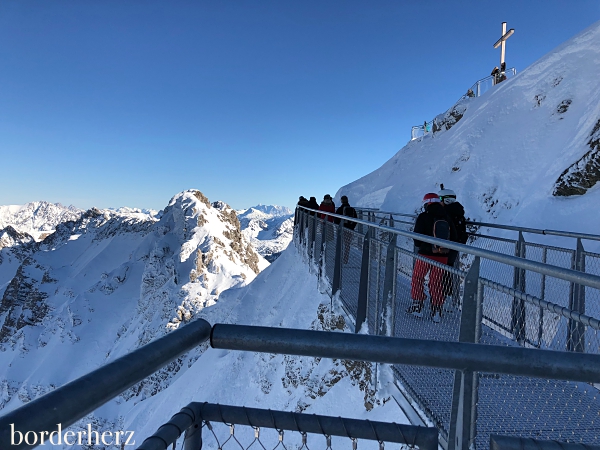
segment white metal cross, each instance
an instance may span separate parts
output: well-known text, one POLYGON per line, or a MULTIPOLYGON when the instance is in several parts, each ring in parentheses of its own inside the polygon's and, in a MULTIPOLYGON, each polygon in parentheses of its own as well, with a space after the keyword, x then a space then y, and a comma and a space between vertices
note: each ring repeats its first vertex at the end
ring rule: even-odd
POLYGON ((494 44, 494 48, 498 48, 498 46, 501 46, 500 71, 504 71, 505 69, 504 65, 505 59, 505 48, 506 40, 513 34, 515 30, 511 28, 507 33, 506 28, 507 23, 502 21, 502 35, 500 39, 494 44))

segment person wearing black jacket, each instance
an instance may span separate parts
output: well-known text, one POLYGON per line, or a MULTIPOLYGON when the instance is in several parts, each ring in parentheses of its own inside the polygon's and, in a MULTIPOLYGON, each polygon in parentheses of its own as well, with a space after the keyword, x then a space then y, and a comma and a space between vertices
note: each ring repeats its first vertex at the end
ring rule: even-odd
MULTIPOLYGON (((301 208, 296 208, 295 212, 294 223, 294 228, 295 228, 302 224, 301 218, 303 217, 304 210, 300 209, 301 208)), ((309 202, 304 196, 300 196, 298 201, 297 206, 308 207, 309 207, 309 202)), ((299 237, 300 242, 302 242, 302 238, 303 230, 300 226, 299 237)))
MULTIPOLYGON (((466 228, 466 222, 465 213, 463 205, 456 201, 456 196, 455 192, 449 189, 445 189, 442 183, 441 190, 438 194, 446 212, 450 218, 457 231, 456 242, 466 244, 468 238, 468 234, 466 228)), ((452 295, 454 305, 458 305, 458 280, 456 276, 452 276, 447 272, 445 272, 443 285, 444 289, 444 294, 447 296, 452 295)), ((448 265, 454 267, 458 258, 459 253, 455 250, 450 250, 448 256, 448 265)))
MULTIPOLYGON (((444 270, 419 259, 416 259, 411 282, 411 296, 414 302, 407 312, 419 317, 423 316, 422 309, 426 296, 424 290, 425 277, 429 272, 429 291, 431 299, 431 314, 434 322, 439 322, 441 318, 441 312, 445 297, 443 292, 442 283, 444 270)), ((456 240, 456 230, 442 205, 438 194, 429 193, 424 196, 423 202, 425 210, 417 218, 413 232, 434 237, 434 224, 438 221, 444 221, 448 223, 450 240, 456 240)), ((415 246, 418 247, 418 254, 427 258, 447 265, 448 258, 447 254, 437 252, 430 243, 414 239, 415 246)))
MULTIPOLYGON (((352 218, 357 218, 357 214, 355 209, 349 205, 348 197, 344 195, 341 198, 341 205, 336 209, 336 214, 346 216, 352 218)), ((344 264, 348 263, 350 247, 352 239, 352 232, 344 230, 343 236, 344 240, 344 256, 343 260, 344 264)), ((357 223, 353 221, 345 220, 344 221, 343 227, 353 231, 357 224, 357 223)), ((340 224, 341 219, 336 217, 334 220, 336 224, 340 224)))
MULTIPOLYGON (((312 196, 314 197, 311 197, 306 206, 311 209, 319 210, 319 205, 317 202, 316 197, 312 196)), ((309 214, 314 216, 316 214, 313 212, 309 212, 309 214)))

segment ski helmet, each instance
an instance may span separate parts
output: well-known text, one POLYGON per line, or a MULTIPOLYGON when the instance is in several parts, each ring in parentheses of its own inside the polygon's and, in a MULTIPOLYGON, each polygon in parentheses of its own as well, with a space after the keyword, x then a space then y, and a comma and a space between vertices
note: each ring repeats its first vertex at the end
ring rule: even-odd
POLYGON ((427 193, 423 198, 423 204, 428 205, 426 204, 439 202, 441 201, 439 196, 437 195, 439 194, 431 193, 427 193))
POLYGON ((446 204, 450 204, 456 201, 456 195, 454 191, 449 189, 443 189, 439 192, 439 196, 442 202, 446 204))

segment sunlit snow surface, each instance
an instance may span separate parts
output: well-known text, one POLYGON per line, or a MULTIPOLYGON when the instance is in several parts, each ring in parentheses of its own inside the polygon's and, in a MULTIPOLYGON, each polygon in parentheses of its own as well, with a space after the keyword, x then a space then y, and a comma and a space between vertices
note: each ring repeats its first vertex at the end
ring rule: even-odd
MULTIPOLYGON (((57 233, 31 250, 27 259, 18 252, 26 252, 18 243, 1 249, 0 294, 9 311, 0 314, 0 326, 5 325, 11 314, 21 315, 20 307, 10 309, 9 285, 20 265, 20 285, 32 285, 26 296, 42 293, 48 312, 30 304, 26 313, 33 323, 8 334, 0 344, 0 410, 4 413, 95 369, 201 316, 211 323, 233 323, 280 327, 323 329, 324 312, 329 310, 330 298, 319 292, 317 280, 292 245, 271 265, 256 254, 237 227, 235 211, 222 203, 215 207, 199 191, 189 190, 176 195, 159 218, 132 211, 86 211, 81 221, 57 226, 57 233), (264 270, 256 276, 253 268, 264 270)), ((140 442, 190 401, 208 401, 235 405, 358 417, 365 415, 379 421, 381 408, 389 420, 406 421, 393 400, 384 405, 371 394, 368 398, 340 361, 240 353, 213 350, 203 345, 176 360, 163 369, 97 410, 74 426, 78 431, 91 422, 97 430, 134 430, 140 442), (374 410, 367 414, 366 403, 375 404, 374 410)), ((387 397, 385 385, 380 396, 387 397)))
POLYGON ((479 221, 518 225, 528 227, 598 233, 596 208, 600 201, 600 186, 596 185, 584 195, 566 198, 552 196, 554 184, 558 177, 589 150, 590 135, 600 116, 600 23, 596 23, 520 72, 514 77, 496 86, 478 98, 466 99, 467 110, 461 120, 449 130, 427 135, 410 142, 380 168, 341 188, 336 195, 336 201, 345 193, 353 205, 379 207, 383 210, 413 213, 420 208, 424 194, 438 191, 441 183, 456 192, 469 217, 479 221), (568 109, 562 113, 561 103, 569 101, 568 109))

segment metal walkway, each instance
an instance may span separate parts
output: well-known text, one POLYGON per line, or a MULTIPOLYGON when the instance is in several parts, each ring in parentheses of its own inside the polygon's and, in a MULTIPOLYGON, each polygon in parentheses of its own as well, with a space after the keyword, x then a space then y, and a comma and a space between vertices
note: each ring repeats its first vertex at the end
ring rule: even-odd
MULTIPOLYGON (((474 432, 476 449, 488 448, 491 434, 506 434, 528 438, 598 445, 600 441, 600 402, 598 388, 586 383, 477 372, 475 379, 476 386, 474 432)), ((451 342, 459 342, 461 304, 445 309, 441 323, 434 323, 429 315, 429 295, 425 302, 424 317, 418 318, 405 312, 411 305, 411 277, 415 257, 408 251, 395 246, 393 302, 386 307, 393 310, 392 331, 385 332, 384 277, 391 260, 387 259, 389 237, 381 233, 370 239, 366 322, 370 335, 384 334, 395 337, 451 342)), ((515 320, 515 306, 521 302, 510 295, 480 285, 484 313, 480 321, 479 344, 515 347, 543 348, 564 350, 567 339, 560 336, 572 324, 564 317, 528 304, 520 306, 523 315, 522 322, 524 340, 519 343, 515 340, 511 330, 511 320, 515 320), (529 334, 536 334, 539 322, 540 340, 529 339, 529 334)), ((394 365, 392 369, 396 379, 425 420, 439 428, 443 446, 451 439, 453 399, 456 395, 455 371, 414 366, 394 365)), ((363 255, 365 236, 357 231, 351 231, 352 239, 342 238, 337 252, 347 254, 347 261, 340 257, 340 287, 339 298, 344 309, 356 325, 359 306, 361 270, 365 262, 363 255)), ((323 266, 322 274, 330 285, 334 284, 337 228, 324 247, 321 262, 323 266)), ((483 260, 484 273, 507 285, 520 276, 511 266, 501 268, 493 261, 483 260)), ((563 281, 549 276, 546 290, 557 287, 556 303, 565 308, 570 304, 567 298, 571 294, 566 283, 562 288, 557 284, 563 281)), ((598 330, 587 328, 583 333, 587 346, 581 350, 587 353, 597 353, 598 330)), ((312 238, 309 224, 308 238, 314 240, 314 260, 318 264, 321 230, 316 227, 312 238)), ((534 286, 535 272, 523 271, 523 279, 527 278, 529 290, 534 286)), ((459 279, 462 294, 464 283, 464 274, 459 279)), ((586 288, 589 298, 598 293, 586 288)), ((445 304, 453 303, 449 296, 445 304)))

